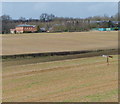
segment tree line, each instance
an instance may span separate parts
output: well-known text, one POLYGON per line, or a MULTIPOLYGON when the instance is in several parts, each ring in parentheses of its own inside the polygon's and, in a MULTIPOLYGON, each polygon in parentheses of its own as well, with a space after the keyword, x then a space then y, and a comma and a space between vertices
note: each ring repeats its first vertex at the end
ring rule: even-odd
POLYGON ((71 32, 88 31, 92 29, 92 28, 105 27, 105 28, 110 27, 118 27, 119 24, 117 25, 112 22, 113 21, 118 21, 118 16, 119 18, 118 14, 115 15, 110 17, 106 15, 102 16, 96 16, 84 18, 76 18, 62 17, 58 17, 53 14, 42 13, 39 18, 40 19, 33 19, 31 18, 27 19, 24 17, 20 17, 20 18, 16 20, 12 19, 9 15, 4 15, 0 16, 0 20, 2 21, 2 31, 0 31, 4 34, 5 33, 10 33, 10 29, 14 28, 18 25, 21 24, 25 24, 36 25, 39 33, 40 31, 41 33, 40 28, 44 28, 46 31, 53 32, 71 32))

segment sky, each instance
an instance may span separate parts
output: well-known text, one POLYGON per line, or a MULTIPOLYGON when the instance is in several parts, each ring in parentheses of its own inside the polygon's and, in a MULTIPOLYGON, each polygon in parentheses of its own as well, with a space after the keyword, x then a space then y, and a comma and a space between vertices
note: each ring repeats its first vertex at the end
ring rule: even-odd
POLYGON ((42 13, 46 13, 51 14, 51 13, 58 17, 67 17, 80 18, 84 18, 92 16, 101 16, 106 15, 110 16, 115 15, 118 11, 118 3, 116 2, 2 2, 2 15, 5 14, 9 15, 14 19, 19 19, 20 17, 24 17, 28 19, 31 18, 36 19, 40 18, 39 17, 42 13))

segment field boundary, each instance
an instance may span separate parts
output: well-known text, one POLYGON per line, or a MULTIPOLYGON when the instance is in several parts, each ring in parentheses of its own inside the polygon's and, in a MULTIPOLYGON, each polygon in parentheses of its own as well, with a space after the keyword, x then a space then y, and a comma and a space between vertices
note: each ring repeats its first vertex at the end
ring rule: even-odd
POLYGON ((81 57, 89 57, 96 56, 104 54, 110 55, 111 54, 118 54, 118 49, 100 49, 98 50, 90 50, 76 51, 71 51, 57 52, 53 52, 39 53, 35 53, 23 54, 9 55, 4 55, 0 56, 1 57, 3 58, 1 59, 16 59, 21 58, 19 59, 24 58, 34 58, 39 57, 54 56, 69 56, 70 59, 70 56, 79 56, 80 55, 79 59, 81 57))

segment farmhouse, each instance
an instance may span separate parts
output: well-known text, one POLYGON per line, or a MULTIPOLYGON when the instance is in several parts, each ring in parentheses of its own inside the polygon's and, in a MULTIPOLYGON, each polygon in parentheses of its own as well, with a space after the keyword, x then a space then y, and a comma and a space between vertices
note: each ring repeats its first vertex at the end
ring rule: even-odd
POLYGON ((14 28, 16 29, 10 29, 10 32, 13 33, 23 33, 32 32, 36 32, 37 30, 36 25, 32 25, 22 24, 20 25, 18 25, 14 28))

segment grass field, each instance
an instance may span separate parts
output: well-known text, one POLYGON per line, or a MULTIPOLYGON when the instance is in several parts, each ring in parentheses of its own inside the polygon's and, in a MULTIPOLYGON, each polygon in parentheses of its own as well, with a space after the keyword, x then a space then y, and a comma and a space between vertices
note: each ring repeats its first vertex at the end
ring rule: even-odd
MULTIPOLYGON (((82 58, 67 60, 49 62, 35 63, 26 63, 25 64, 24 59, 22 64, 13 64, 9 66, 9 62, 8 60, 4 66, 3 64, 3 101, 10 102, 20 102, 18 101, 25 102, 77 102, 117 102, 118 100, 118 59, 117 55, 113 55, 113 59, 110 59, 110 65, 106 65, 106 59, 100 56, 96 57, 84 58, 82 58)), ((33 58, 33 62, 35 61, 33 58)))
POLYGON ((4 34, 2 37, 2 54, 5 55, 21 54, 26 53, 35 53, 48 52, 52 52, 69 51, 75 51, 86 50, 99 49, 116 48, 118 47, 118 32, 67 32, 65 33, 41 33, 23 34, 4 34))

